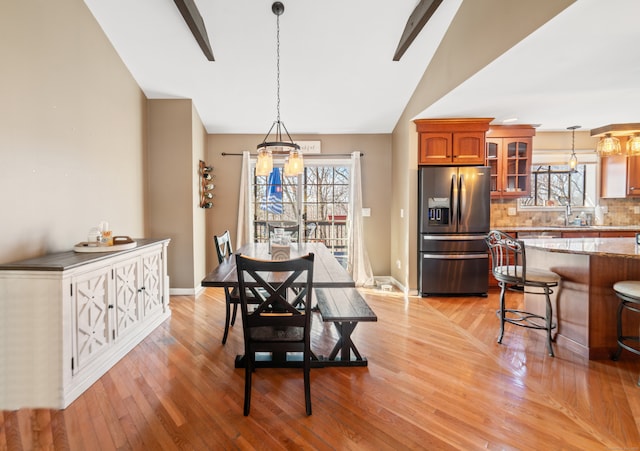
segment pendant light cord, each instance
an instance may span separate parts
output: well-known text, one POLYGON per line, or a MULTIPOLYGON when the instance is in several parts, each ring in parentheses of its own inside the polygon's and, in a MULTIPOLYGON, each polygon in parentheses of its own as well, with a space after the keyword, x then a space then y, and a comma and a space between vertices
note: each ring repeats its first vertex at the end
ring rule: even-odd
POLYGON ((258 144, 257 149, 269 152, 276 151, 281 152, 283 148, 290 148, 290 152, 299 151, 301 147, 294 142, 285 126, 281 121, 280 110, 280 47, 280 28, 279 17, 284 11, 284 5, 280 2, 274 2, 272 5, 272 11, 276 16, 276 104, 277 116, 276 121, 273 122, 262 143, 258 144), (266 141, 273 130, 275 137, 275 141, 266 141), (282 136, 282 129, 288 138, 288 142, 283 141, 282 136))
POLYGON ((582 127, 579 125, 575 125, 573 126, 567 127, 567 129, 572 130, 572 154, 575 154, 575 130, 582 127))
MULTIPOLYGON (((276 66, 277 70, 277 121, 280 125, 280 32, 279 19, 280 15, 277 14, 277 23, 276 50, 277 62, 276 66)), ((279 124, 278 126, 278 132, 279 130, 279 124)))

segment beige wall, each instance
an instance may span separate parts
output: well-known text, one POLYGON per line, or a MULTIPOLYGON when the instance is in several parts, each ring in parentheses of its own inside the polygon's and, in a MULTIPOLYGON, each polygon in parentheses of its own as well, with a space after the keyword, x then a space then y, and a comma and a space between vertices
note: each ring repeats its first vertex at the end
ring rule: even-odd
POLYGON ((37 256, 49 252, 71 249, 74 244, 86 240, 88 230, 104 219, 109 221, 115 235, 144 236, 144 200, 145 98, 82 0, 40 1, 3 1, 0 10, 0 139, 0 263, 37 256))
POLYGON ((392 204, 391 231, 394 242, 391 251, 391 275, 411 291, 417 290, 417 138, 412 119, 445 94, 467 79, 575 1, 571 0, 479 0, 463 2, 396 126, 393 133, 393 195, 392 204), (400 208, 405 209, 403 218, 397 213, 400 208))
POLYGON ((208 250, 208 242, 206 234, 206 210, 200 207, 200 185, 199 162, 201 160, 206 161, 207 133, 197 112, 192 106, 192 133, 191 174, 190 178, 192 187, 191 195, 193 209, 192 213, 193 219, 193 273, 192 275, 193 287, 199 289, 201 281, 207 273, 206 258, 206 254, 208 250))
POLYGON ((171 282, 172 293, 190 294, 198 287, 205 273, 204 211, 199 208, 198 187, 199 180, 198 161, 204 158, 206 133, 190 99, 153 99, 148 101, 148 145, 149 197, 148 232, 150 237, 167 237, 171 239, 168 266, 171 282))
MULTIPOLYGON (((374 135, 294 135, 295 140, 321 140, 322 153, 341 154, 360 151, 365 155, 361 158, 363 193, 363 206, 371 209, 371 217, 364 217, 364 228, 365 242, 374 274, 385 276, 389 274, 390 236, 390 222, 389 217, 391 194, 391 135, 378 134, 374 135)), ((208 245, 207 267, 211 269, 217 265, 213 251, 212 236, 229 230, 235 242, 241 161, 241 157, 231 156, 222 157, 221 152, 238 153, 248 150, 254 153, 257 144, 262 141, 265 135, 208 135, 207 162, 213 164, 215 177, 215 189, 214 208, 207 211, 207 229, 208 245)))

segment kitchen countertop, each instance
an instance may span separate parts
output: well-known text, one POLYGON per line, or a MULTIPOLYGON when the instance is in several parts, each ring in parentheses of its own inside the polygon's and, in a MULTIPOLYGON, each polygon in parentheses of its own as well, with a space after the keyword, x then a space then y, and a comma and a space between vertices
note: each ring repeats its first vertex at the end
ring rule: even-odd
POLYGON ((524 239, 525 246, 552 252, 606 256, 635 258, 640 259, 640 246, 636 245, 635 238, 630 237, 628 238, 563 238, 537 239, 524 239))
POLYGON ((632 231, 640 231, 640 226, 615 226, 605 225, 597 226, 594 225, 590 226, 510 226, 492 227, 492 229, 506 230, 517 232, 523 232, 558 231, 632 231))

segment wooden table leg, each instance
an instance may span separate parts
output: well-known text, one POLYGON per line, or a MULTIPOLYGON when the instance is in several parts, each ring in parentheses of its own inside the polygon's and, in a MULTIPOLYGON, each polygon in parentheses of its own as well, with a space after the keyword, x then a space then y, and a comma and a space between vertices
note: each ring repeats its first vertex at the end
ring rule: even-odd
POLYGON ((351 339, 351 336, 358 322, 334 322, 334 323, 339 335, 338 341, 331 352, 328 360, 334 360, 340 350, 340 359, 345 362, 351 361, 351 350, 355 355, 357 360, 363 360, 355 345, 351 339))

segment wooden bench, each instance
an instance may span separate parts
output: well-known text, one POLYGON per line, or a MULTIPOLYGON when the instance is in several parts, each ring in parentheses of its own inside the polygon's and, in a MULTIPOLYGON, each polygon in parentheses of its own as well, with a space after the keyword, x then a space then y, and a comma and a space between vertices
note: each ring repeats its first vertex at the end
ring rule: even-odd
POLYGON ((313 291, 317 306, 324 322, 333 322, 339 334, 339 339, 328 357, 320 359, 324 366, 367 366, 367 360, 361 356, 351 337, 354 330, 359 322, 377 322, 377 317, 360 293, 354 288, 318 288, 313 291))

